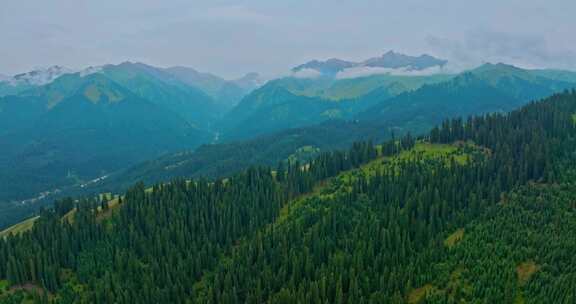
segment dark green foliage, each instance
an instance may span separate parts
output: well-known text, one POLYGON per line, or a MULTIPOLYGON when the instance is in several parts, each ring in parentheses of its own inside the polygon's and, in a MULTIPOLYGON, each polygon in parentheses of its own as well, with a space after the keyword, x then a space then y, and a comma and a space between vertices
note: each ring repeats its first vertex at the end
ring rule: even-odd
POLYGON ((322 154, 308 163, 283 163, 274 170, 268 167, 251 168, 229 178, 211 182, 204 180, 177 180, 148 189, 141 183, 127 191, 120 205, 111 210, 97 210, 102 203, 100 199, 78 201, 73 223, 62 220, 61 214, 70 208, 70 201, 59 203, 56 209, 45 210, 31 232, 0 241, 0 277, 8 279, 12 285, 32 283, 56 294, 55 303, 401 303, 407 302, 456 303, 463 301, 485 303, 508 303, 520 298, 529 303, 573 303, 576 280, 573 254, 576 213, 573 198, 576 188, 573 184, 576 143, 576 127, 571 116, 576 112, 576 92, 565 92, 507 114, 494 114, 446 121, 422 140, 434 143, 456 143, 458 153, 429 157, 419 154, 408 156, 416 141, 410 135, 382 144, 381 153, 369 142, 353 144, 349 151, 322 154), (460 228, 464 228, 462 238, 447 245, 444 240, 460 228), (519 265, 523 275, 518 277, 515 270, 519 265))
POLYGON ((465 237, 450 250, 442 264, 437 264, 434 284, 442 289, 428 298, 430 303, 457 303, 461 301, 481 298, 490 303, 511 303, 513 299, 524 299, 526 303, 573 303, 576 295, 576 256, 572 254, 576 248, 576 240, 573 235, 576 228, 576 217, 574 197, 576 188, 573 184, 551 185, 532 185, 523 187, 506 195, 501 201, 500 205, 492 206, 479 218, 465 226, 465 237), (518 272, 526 272, 522 265, 533 263, 535 267, 527 280, 520 279, 518 272))
POLYGON ((274 220, 283 205, 298 195, 309 192, 318 181, 371 160, 378 155, 371 143, 357 143, 347 154, 338 152, 323 154, 304 169, 299 163, 289 164, 283 177, 278 180, 274 178, 270 168, 252 168, 228 179, 211 182, 200 180, 189 182, 178 180, 166 185, 156 185, 149 193, 141 183, 128 190, 117 212, 111 219, 99 222, 106 210, 97 211, 97 207, 102 203, 98 200, 85 200, 78 203, 73 224, 60 219, 70 208, 71 200, 66 200, 56 203, 56 208, 44 211, 32 231, 21 236, 11 237, 0 243, 0 257, 4 262, 0 264, 0 277, 4 277, 14 285, 33 282, 52 292, 67 292, 70 282, 64 282, 61 278, 63 269, 72 269, 79 284, 86 284, 92 290, 81 296, 85 301, 96 303, 125 302, 130 298, 141 304, 147 299, 153 304, 167 298, 169 302, 181 302, 192 295, 190 287, 209 269, 215 266, 221 255, 230 250, 240 239, 274 220), (142 286, 147 286, 146 292, 142 293, 142 286), (119 290, 109 290, 112 285, 119 290))

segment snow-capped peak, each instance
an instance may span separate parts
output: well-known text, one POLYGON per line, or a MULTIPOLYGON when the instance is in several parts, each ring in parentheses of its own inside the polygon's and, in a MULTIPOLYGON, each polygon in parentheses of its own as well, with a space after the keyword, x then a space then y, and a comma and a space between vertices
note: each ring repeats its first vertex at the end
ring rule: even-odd
POLYGON ((79 72, 80 76, 83 77, 100 72, 103 68, 103 66, 91 66, 89 67, 84 69, 79 72))
POLYGON ((33 85, 37 86, 46 84, 50 83, 57 78, 65 74, 69 74, 74 72, 73 70, 60 66, 55 65, 47 68, 41 68, 25 73, 20 74, 13 76, 10 80, 11 85, 33 85))

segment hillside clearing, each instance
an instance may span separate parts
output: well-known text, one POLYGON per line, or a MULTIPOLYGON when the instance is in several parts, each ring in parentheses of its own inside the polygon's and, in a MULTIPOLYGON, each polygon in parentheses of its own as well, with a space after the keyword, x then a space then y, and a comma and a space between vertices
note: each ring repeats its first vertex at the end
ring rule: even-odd
POLYGON ((459 229, 453 233, 444 241, 444 245, 449 248, 451 248, 463 238, 464 234, 464 229, 462 228, 460 229, 459 229))
POLYGON ((427 284, 419 288, 413 290, 409 293, 407 301, 410 304, 416 304, 420 303, 425 299, 426 295, 434 290, 434 286, 430 284, 427 284))
POLYGON ((518 265, 516 269, 519 284, 522 285, 526 284, 530 279, 540 268, 539 264, 538 266, 534 261, 527 261, 518 265))
POLYGON ((30 218, 12 226, 0 232, 0 237, 6 237, 11 234, 16 235, 31 230, 33 226, 35 221, 38 220, 39 216, 35 216, 35 217, 30 218))

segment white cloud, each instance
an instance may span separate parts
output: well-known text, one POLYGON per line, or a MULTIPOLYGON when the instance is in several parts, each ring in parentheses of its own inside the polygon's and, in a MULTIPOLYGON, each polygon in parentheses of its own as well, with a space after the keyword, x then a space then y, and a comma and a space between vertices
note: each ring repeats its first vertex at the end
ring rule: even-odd
POLYGON ((103 70, 101 69, 104 67, 100 66, 91 66, 87 68, 80 71, 80 77, 84 77, 93 74, 98 73, 103 70))
POLYGON ((321 76, 322 75, 319 71, 312 69, 303 69, 292 73, 291 76, 297 78, 317 78, 321 76))
POLYGON ((336 79, 345 79, 363 77, 375 75, 382 75, 387 74, 391 75, 408 76, 424 76, 436 74, 445 74, 454 72, 451 68, 447 67, 431 67, 426 69, 420 70, 412 70, 404 68, 392 69, 393 68, 372 67, 363 66, 359 67, 355 67, 343 70, 336 75, 336 79))
POLYGON ((428 37, 427 42, 435 51, 444 56, 450 58, 452 63, 459 66, 468 68, 476 66, 486 62, 503 62, 527 68, 576 68, 576 52, 572 50, 563 48, 556 46, 553 48, 549 47, 548 40, 545 36, 531 33, 517 33, 503 32, 484 29, 478 29, 467 31, 463 39, 459 40, 433 36, 428 37))

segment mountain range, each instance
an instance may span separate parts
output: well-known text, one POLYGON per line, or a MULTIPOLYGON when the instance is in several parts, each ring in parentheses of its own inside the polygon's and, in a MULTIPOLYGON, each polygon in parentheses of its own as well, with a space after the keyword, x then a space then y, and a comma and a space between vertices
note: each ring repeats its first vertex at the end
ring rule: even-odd
POLYGON ((145 160, 183 149, 192 149, 213 139, 214 133, 213 124, 236 102, 256 85, 257 75, 250 75, 238 80, 239 85, 214 77, 209 78, 219 82, 227 100, 211 97, 207 82, 191 84, 191 80, 168 69, 158 68, 143 64, 126 62, 116 65, 110 65, 74 72, 58 67, 17 75, 2 83, 5 89, 0 100, 0 142, 4 150, 0 155, 0 178, 5 186, 0 192, 0 201, 20 200, 30 198, 44 191, 58 191, 68 185, 78 185, 145 160))
POLYGON ((262 84, 260 76, 256 73, 249 73, 242 77, 234 80, 226 80, 218 76, 208 73, 200 72, 188 67, 174 67, 162 68, 154 67, 139 63, 124 62, 118 65, 93 66, 80 70, 75 70, 60 66, 54 66, 32 70, 32 71, 11 76, 0 76, 0 96, 11 95, 24 91, 32 87, 45 85, 52 82, 61 76, 68 74, 78 73, 83 76, 95 73, 105 73, 110 74, 114 73, 114 69, 118 69, 126 71, 132 69, 134 73, 136 69, 147 70, 148 73, 165 80, 172 78, 197 89, 211 97, 224 106, 231 107, 241 99, 243 95, 253 90, 262 84))
MULTIPOLYGON (((140 63, 125 62, 71 72, 63 68, 47 69, 42 77, 39 71, 23 74, 17 84, 13 79, 0 83, 0 143, 3 148, 0 158, 0 181, 7 186, 0 189, 0 210, 8 210, 0 223, 9 223, 35 210, 54 196, 95 191, 124 189, 138 180, 156 182, 180 176, 221 177, 255 164, 270 164, 287 159, 306 160, 323 151, 346 147, 358 139, 384 140, 392 135, 423 134, 446 118, 513 110, 529 102, 575 86, 576 72, 554 70, 528 70, 504 64, 489 64, 458 74, 405 75, 383 74, 351 78, 325 77, 306 78, 286 77, 262 83, 258 75, 253 73, 236 80, 225 80, 219 77, 184 67, 160 68, 140 63)), ((388 65, 392 58, 405 58, 396 62, 410 62, 410 67, 403 64, 401 68, 425 68, 415 63, 429 61, 427 56, 413 57, 389 52, 382 57, 388 65)))
POLYGON ((196 146, 209 138, 209 133, 194 126, 167 106, 156 104, 137 95, 101 74, 95 74, 84 77, 70 75, 36 91, 26 93, 30 95, 4 97, 0 101, 0 119, 3 128, 0 134, 0 141, 4 149, 0 159, 0 163, 3 169, 0 176, 5 187, 0 196, 3 200, 17 198, 27 198, 37 193, 99 176, 160 154, 196 146), (70 89, 66 95, 57 95, 64 92, 63 88, 70 89))
POLYGON ((355 62, 343 60, 335 58, 329 59, 325 61, 313 60, 301 65, 295 67, 291 70, 296 73, 306 70, 313 70, 318 72, 323 75, 334 76, 347 69, 365 67, 372 68, 401 69, 404 71, 420 71, 434 67, 441 68, 445 66, 448 62, 447 60, 439 59, 429 55, 425 54, 418 56, 414 56, 406 55, 392 51, 389 51, 379 57, 375 57, 367 59, 361 62, 355 62))
POLYGON ((222 139, 241 139, 288 128, 301 127, 333 119, 374 120, 386 121, 389 125, 396 121, 393 127, 404 131, 423 132, 447 117, 501 111, 508 111, 534 99, 545 97, 553 93, 574 87, 575 82, 568 77, 538 70, 528 70, 505 64, 485 64, 477 68, 457 75, 439 74, 424 76, 412 76, 383 74, 349 79, 309 78, 286 78, 270 81, 244 98, 236 107, 227 114, 221 124, 222 139))
MULTIPOLYGON (((393 134, 399 136, 409 133, 416 135, 426 133, 434 126, 448 118, 498 112, 503 113, 517 108, 529 102, 576 86, 576 84, 555 78, 543 77, 541 70, 526 70, 503 64, 486 64, 476 69, 457 75, 443 75, 433 79, 418 77, 392 77, 388 75, 355 79, 353 83, 361 86, 378 82, 382 85, 355 99, 339 101, 324 99, 309 94, 304 96, 293 93, 301 79, 282 79, 270 82, 245 98, 243 102, 252 101, 256 95, 264 105, 256 105, 257 109, 250 112, 258 114, 237 125, 237 130, 250 130, 243 139, 226 140, 227 136, 222 134, 224 143, 204 145, 195 150, 175 153, 142 163, 111 175, 109 179, 90 185, 87 190, 94 192, 120 191, 139 181, 154 183, 182 176, 219 178, 223 177, 253 165, 263 164, 272 165, 286 159, 305 161, 324 151, 347 148, 354 141, 371 139, 375 141, 387 140, 393 134), (348 120, 322 118, 321 111, 346 112, 348 120), (418 84, 414 90, 399 90, 392 94, 391 89, 399 86, 392 79, 401 80, 406 84, 418 84), (270 96, 262 95, 262 91, 274 93, 270 96)), ((307 87, 313 87, 308 79, 303 81, 307 87)), ((349 80, 345 80, 345 88, 351 88, 349 80)), ((241 104, 230 113, 243 109, 241 104)), ((320 86, 327 87, 324 80, 320 80, 320 86)))

